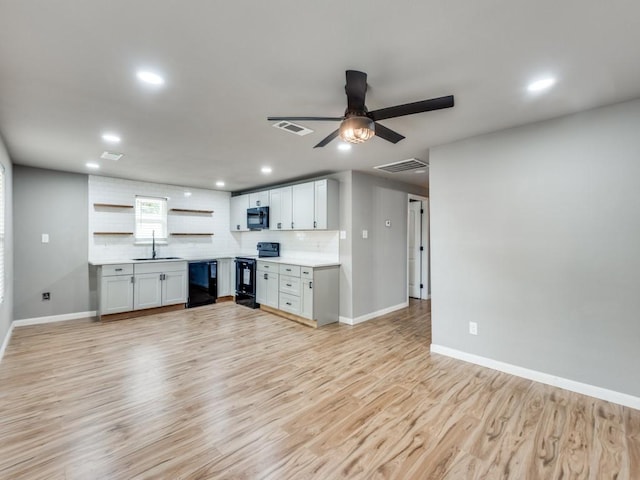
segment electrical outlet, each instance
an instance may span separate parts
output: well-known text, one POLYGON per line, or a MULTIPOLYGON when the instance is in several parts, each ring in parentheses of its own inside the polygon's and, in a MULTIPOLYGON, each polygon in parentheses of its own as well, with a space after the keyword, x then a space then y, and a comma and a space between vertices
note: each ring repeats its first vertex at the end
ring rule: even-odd
POLYGON ((50 300, 50 292, 45 292, 43 293, 42 294, 42 299, 43 301, 47 301, 50 300))
POLYGON ((472 335, 478 335, 478 324, 475 322, 469 322, 469 333, 472 335))

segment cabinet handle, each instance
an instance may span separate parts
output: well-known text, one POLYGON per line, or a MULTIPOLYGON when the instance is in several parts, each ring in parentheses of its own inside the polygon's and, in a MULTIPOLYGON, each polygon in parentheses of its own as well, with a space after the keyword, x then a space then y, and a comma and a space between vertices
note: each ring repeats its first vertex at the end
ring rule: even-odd
POLYGON ((294 226, 294 222, 291 222, 291 227, 293 230, 294 226))
POLYGON ((123 270, 123 268, 116 268, 115 271, 118 272, 123 270))
POLYGON ((309 284, 309 288, 312 289, 312 281, 310 281, 309 284))
POLYGON ((280 229, 282 228, 282 223, 280 222, 277 223, 277 228, 280 229))
POLYGON ((267 280, 268 278, 268 274, 266 273, 264 273, 264 279, 267 280))
POLYGON ((292 304, 290 302, 286 302, 287 305, 291 306, 292 304))
POLYGON ((257 207, 261 206, 261 201, 257 200, 259 201, 256 201, 256 206, 259 206, 257 207))
POLYGON ((131 278, 131 283, 134 284, 135 282, 135 278, 133 275, 131 278))
POLYGON ((291 269, 287 268, 286 270, 287 272, 291 272, 291 269))
POLYGON ((317 229, 317 223, 315 220, 313 224, 315 230, 316 227, 317 229))
POLYGON ((291 287, 293 285, 289 283, 286 284, 287 287, 291 287))

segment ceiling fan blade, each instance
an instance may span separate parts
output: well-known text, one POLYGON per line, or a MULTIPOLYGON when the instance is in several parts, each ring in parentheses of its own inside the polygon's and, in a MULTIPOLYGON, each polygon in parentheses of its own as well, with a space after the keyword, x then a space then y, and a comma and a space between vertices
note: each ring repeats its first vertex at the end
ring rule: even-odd
POLYGON ((398 142, 406 137, 378 123, 375 123, 375 135, 394 144, 398 143, 398 142))
POLYGON ((322 140, 321 142, 314 146, 314 148, 323 147, 329 143, 338 136, 339 132, 339 129, 337 129, 334 131, 322 140))
POLYGON ((340 121, 344 120, 344 117, 267 117, 267 121, 340 121))
POLYGON ((346 81, 345 90, 348 100, 348 110, 353 111, 363 111, 365 107, 365 98, 367 86, 367 74, 363 72, 352 70, 346 70, 346 81))
POLYGON ((406 104, 376 110, 368 113, 368 116, 375 121, 398 117, 408 115, 436 110, 454 107, 454 96, 452 95, 440 97, 406 104))

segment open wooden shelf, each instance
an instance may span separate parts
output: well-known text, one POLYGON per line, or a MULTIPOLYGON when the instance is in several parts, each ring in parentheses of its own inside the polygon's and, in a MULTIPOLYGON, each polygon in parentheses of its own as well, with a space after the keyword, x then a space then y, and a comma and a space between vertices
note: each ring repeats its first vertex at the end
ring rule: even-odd
POLYGON ((118 208, 125 209, 134 208, 133 205, 112 204, 104 203, 93 203, 94 207, 103 208, 118 208))
POLYGON ((133 232, 93 232, 93 235, 100 235, 105 236, 103 235, 120 236, 126 236, 133 235, 133 232))
POLYGON ((213 233, 172 233, 169 235, 176 236, 212 236, 215 234, 213 233))
POLYGON ((211 214, 215 212, 212 210, 203 210, 185 209, 173 208, 169 210, 172 212, 182 213, 203 214, 211 214))

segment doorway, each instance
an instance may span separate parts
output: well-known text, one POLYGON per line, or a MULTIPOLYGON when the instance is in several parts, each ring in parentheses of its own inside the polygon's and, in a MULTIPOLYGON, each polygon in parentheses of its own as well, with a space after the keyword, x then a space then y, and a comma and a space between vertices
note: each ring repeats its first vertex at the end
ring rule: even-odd
POLYGON ((408 297, 425 300, 430 298, 429 265, 429 231, 428 198, 415 195, 409 195, 408 216, 408 289, 408 297))

